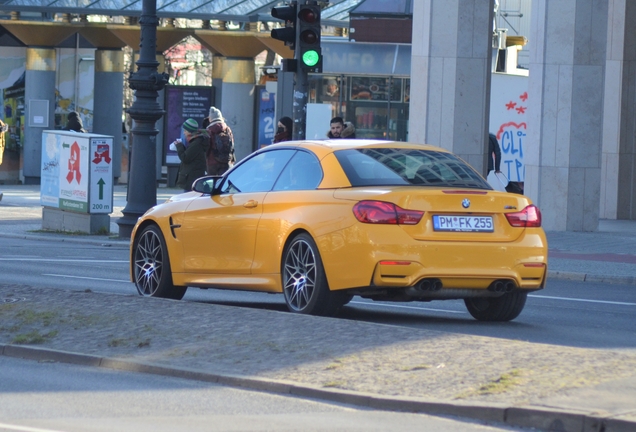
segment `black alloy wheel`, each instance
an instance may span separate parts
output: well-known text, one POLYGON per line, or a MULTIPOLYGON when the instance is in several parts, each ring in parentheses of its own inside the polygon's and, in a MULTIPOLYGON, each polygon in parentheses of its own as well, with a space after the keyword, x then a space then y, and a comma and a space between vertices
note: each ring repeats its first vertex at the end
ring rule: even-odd
POLYGON ((302 233, 295 237, 287 246, 283 254, 281 276, 286 304, 291 312, 315 315, 332 316, 344 305, 346 297, 330 291, 328 285, 322 262, 316 245, 310 234, 302 233))
POLYGON ((182 299, 188 287, 175 286, 172 281, 172 277, 167 247, 163 236, 158 226, 154 225, 148 225, 134 241, 133 266, 134 282, 136 286, 138 293, 143 296, 165 298, 178 300, 182 299))

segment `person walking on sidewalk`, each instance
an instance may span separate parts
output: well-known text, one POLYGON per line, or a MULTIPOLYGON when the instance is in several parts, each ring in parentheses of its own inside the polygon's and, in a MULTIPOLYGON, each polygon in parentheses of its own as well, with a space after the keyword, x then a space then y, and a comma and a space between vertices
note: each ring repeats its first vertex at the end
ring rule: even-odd
MULTIPOLYGON (((0 121, 0 165, 2 164, 3 160, 3 155, 5 147, 5 133, 8 129, 8 127, 1 119, 0 121)), ((2 200, 3 196, 3 192, 0 191, 0 201, 2 200)))
POLYGON ((198 178, 205 176, 206 166, 206 154, 209 148, 209 136, 207 131, 198 129, 198 122, 190 117, 184 123, 182 127, 185 137, 185 143, 179 138, 169 146, 171 150, 176 151, 181 162, 180 163, 176 184, 186 192, 191 191, 193 182, 198 178))
POLYGON ((210 143, 207 155, 207 175, 221 175, 233 166, 236 161, 234 151, 234 143, 233 134, 230 128, 226 123, 221 111, 215 107, 210 107, 209 114, 210 123, 207 128, 210 139, 210 143))

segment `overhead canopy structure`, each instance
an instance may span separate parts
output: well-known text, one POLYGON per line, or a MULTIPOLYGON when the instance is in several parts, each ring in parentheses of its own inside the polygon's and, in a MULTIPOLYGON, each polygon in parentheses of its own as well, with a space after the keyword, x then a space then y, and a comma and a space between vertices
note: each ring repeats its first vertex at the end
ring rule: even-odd
MULTIPOLYGON (((286 1, 256 0, 157 0, 157 16, 161 18, 181 18, 243 22, 272 21, 270 12, 272 7, 286 4, 286 1)), ((6 13, 11 12, 66 13, 85 15, 128 16, 139 16, 142 8, 142 0, 0 0, 0 9, 6 13)), ((325 25, 342 26, 348 25, 349 11, 357 6, 363 0, 330 0, 327 7, 322 10, 322 20, 325 25)))

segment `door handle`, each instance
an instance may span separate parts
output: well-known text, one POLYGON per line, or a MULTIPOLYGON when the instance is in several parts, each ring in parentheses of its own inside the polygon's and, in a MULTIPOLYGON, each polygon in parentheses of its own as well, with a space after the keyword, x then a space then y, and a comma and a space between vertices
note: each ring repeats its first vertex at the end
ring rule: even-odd
POLYGON ((253 208, 257 207, 258 203, 258 202, 254 200, 250 200, 246 202, 242 205, 246 208, 253 208))

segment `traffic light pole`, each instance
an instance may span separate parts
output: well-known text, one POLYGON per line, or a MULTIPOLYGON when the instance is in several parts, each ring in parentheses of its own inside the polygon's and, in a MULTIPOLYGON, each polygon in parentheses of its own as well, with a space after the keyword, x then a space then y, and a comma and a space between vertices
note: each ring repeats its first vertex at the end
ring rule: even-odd
POLYGON ((294 51, 294 59, 285 61, 284 66, 286 72, 295 72, 293 99, 293 112, 294 124, 292 136, 293 140, 304 140, 306 136, 306 118, 309 88, 308 81, 308 73, 322 73, 322 57, 320 45, 321 34, 320 13, 320 7, 316 0, 291 1, 287 6, 272 7, 272 17, 285 21, 285 27, 271 30, 272 38, 283 41, 294 51))
POLYGON ((297 70, 295 74, 295 82, 293 94, 293 116, 294 120, 293 135, 293 140, 304 140, 306 133, 306 110, 308 99, 308 77, 306 72, 302 70, 297 70))

